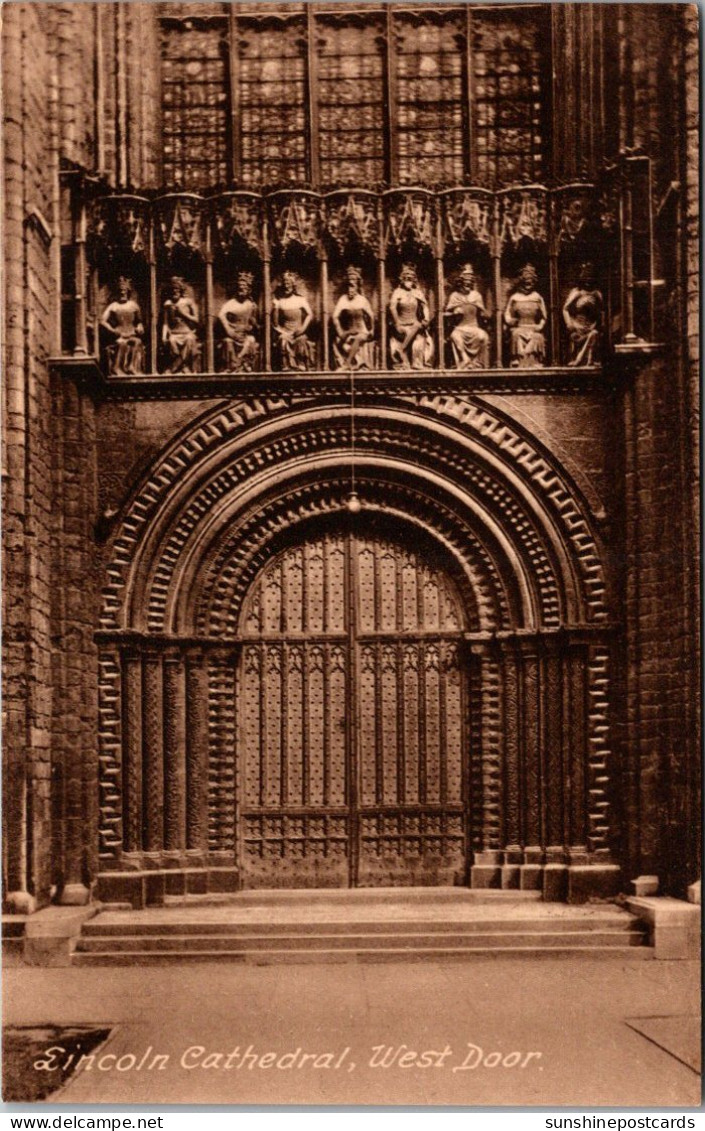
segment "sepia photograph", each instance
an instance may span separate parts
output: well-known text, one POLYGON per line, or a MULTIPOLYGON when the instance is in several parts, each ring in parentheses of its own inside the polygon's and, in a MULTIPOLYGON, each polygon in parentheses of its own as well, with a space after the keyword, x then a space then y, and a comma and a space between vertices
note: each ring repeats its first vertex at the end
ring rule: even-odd
POLYGON ((687 3, 232 2, 10 1, 2 6, 3 710, 3 1111, 109 1105, 420 1108, 673 1109, 673 1128, 701 1104, 701 991, 699 6, 687 3))

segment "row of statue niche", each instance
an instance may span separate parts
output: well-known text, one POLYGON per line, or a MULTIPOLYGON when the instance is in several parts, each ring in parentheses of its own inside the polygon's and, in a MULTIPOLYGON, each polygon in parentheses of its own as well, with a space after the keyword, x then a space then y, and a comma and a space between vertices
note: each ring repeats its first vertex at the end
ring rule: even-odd
MULTIPOLYGON (((412 264, 404 264, 389 301, 391 363, 394 370, 424 370, 433 367, 434 353, 429 302, 412 264)), ((336 368, 350 370, 375 368, 375 316, 362 287, 363 275, 356 266, 347 267, 344 290, 333 311, 333 354, 336 368)), ((470 263, 461 268, 443 313, 453 323, 448 336, 456 370, 487 369, 489 362, 488 314, 470 263)), ((218 346, 218 368, 227 373, 257 370, 260 356, 260 315, 252 291, 254 274, 243 270, 237 274, 235 294, 222 305, 216 319, 222 334, 218 346)), ((527 263, 508 299, 503 318, 510 340, 510 365, 515 368, 533 368, 545 365, 545 329, 548 319, 545 302, 538 290, 537 269, 527 263)), ((295 273, 285 270, 272 305, 272 329, 282 371, 315 369, 315 343, 307 334, 315 316, 308 300, 300 291, 295 273)), ((172 277, 169 297, 163 302, 161 322, 161 372, 165 374, 193 373, 199 370, 201 350, 198 309, 182 277, 172 277)), ((110 375, 129 376, 144 373, 144 323, 129 280, 122 275, 118 281, 117 298, 105 308, 99 323, 108 337, 106 351, 110 375)), ((583 264, 577 285, 571 290, 561 310, 570 341, 570 367, 588 367, 598 362, 603 302, 590 264, 583 264)))

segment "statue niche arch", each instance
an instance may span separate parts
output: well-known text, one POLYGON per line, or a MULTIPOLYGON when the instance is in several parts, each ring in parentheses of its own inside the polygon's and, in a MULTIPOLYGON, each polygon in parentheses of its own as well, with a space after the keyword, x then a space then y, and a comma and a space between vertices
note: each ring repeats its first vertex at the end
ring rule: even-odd
POLYGON ((212 412, 172 445, 132 500, 113 544, 101 639, 101 882, 140 903, 152 892, 239 888, 242 884, 449 883, 543 889, 547 898, 602 893, 617 881, 609 760, 610 670, 608 592, 589 509, 563 470, 504 421, 474 402, 410 403, 409 399, 359 406, 356 487, 363 504, 361 516, 348 514, 350 410, 301 398, 294 404, 243 403, 212 412), (302 626, 293 633, 256 622, 253 603, 287 560, 323 560, 325 539, 338 539, 345 566, 339 585, 344 617, 330 640, 302 626), (404 622, 404 562, 423 592, 424 555, 438 566, 428 585, 447 593, 457 624, 404 622), (370 588, 360 584, 362 552, 376 562, 388 558, 396 621, 366 631, 360 617, 370 588), (333 749, 342 750, 347 795, 327 793, 320 813, 304 789, 305 759, 331 784, 333 749), (441 706, 452 702, 456 738, 437 748, 433 784, 445 774, 446 792, 430 794, 421 771, 429 734, 452 733, 441 706), (347 709, 342 733, 319 714, 334 703, 324 679, 336 680, 347 709), (399 736, 412 715, 419 731, 408 738, 424 754, 408 773, 399 736), (415 714, 405 709, 404 657, 417 673, 415 714), (302 699, 308 663, 316 663, 320 703, 302 699), (319 755, 299 744, 312 719, 319 728, 319 755), (421 666, 436 690, 421 709, 421 666), (362 709, 380 695, 389 697, 385 708, 362 709), (362 726, 372 726, 364 764, 362 726), (299 728, 287 715, 292 702, 301 716, 299 728), (365 772, 375 796, 359 793, 365 772), (417 781, 417 795, 406 794, 407 779, 417 781))

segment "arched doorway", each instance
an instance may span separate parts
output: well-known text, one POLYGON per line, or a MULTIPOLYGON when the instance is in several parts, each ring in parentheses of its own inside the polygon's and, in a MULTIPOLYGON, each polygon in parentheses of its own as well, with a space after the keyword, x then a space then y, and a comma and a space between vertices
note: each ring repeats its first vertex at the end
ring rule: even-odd
POLYGON ((241 615, 242 652, 237 685, 238 850, 244 887, 327 887, 448 884, 465 882, 468 864, 468 702, 461 661, 462 634, 466 624, 461 580, 439 545, 360 515, 360 520, 308 528, 272 557, 250 589, 241 615))
POLYGON ((358 412, 356 486, 363 510, 348 512, 350 420, 346 408, 315 405, 262 422, 267 405, 231 406, 198 425, 156 466, 114 539, 100 635, 100 889, 106 898, 153 902, 163 894, 235 891, 241 887, 453 883, 543 891, 545 898, 582 898, 617 882, 611 740, 614 675, 611 606, 599 549, 581 498, 548 457, 483 406, 444 399, 439 406, 377 405, 358 412), (451 425, 435 419, 452 411, 451 425))

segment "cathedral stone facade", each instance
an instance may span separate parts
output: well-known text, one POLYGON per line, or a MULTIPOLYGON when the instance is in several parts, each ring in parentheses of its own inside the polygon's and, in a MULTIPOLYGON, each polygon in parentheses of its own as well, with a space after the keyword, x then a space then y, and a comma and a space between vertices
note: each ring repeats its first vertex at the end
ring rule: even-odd
POLYGON ((4 909, 29 913, 51 902, 126 901, 138 908, 172 895, 266 888, 445 885, 542 891, 547 900, 612 897, 646 872, 677 897, 699 876, 697 10, 686 4, 424 4, 12 3, 4 9, 5 141, 4 720, 4 909))

